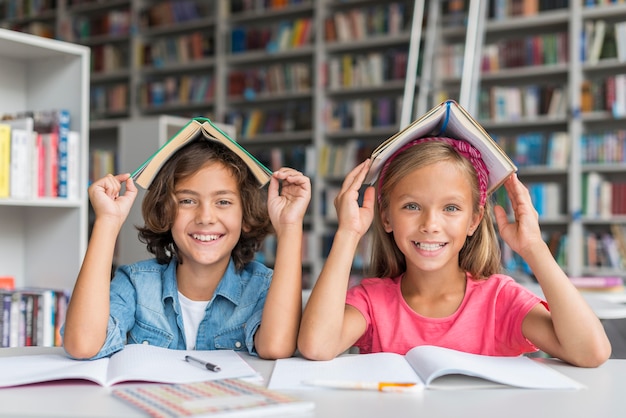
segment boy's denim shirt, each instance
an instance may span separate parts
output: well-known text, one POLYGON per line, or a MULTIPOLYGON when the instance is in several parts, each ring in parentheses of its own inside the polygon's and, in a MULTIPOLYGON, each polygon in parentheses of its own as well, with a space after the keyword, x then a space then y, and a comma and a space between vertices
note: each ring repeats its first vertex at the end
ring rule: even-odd
MULTIPOLYGON (((93 359, 109 356, 122 349, 125 344, 149 344, 174 349, 186 349, 183 321, 176 280, 176 258, 166 265, 158 264, 155 259, 151 259, 119 267, 111 283, 110 300, 110 313, 105 344, 93 359)), ((262 264, 255 261, 246 264, 240 272, 236 271, 232 258, 226 271, 219 283, 213 296, 206 308, 205 316, 199 326, 195 349, 200 350, 229 349, 241 351, 246 350, 251 354, 257 355, 254 346, 254 335, 261 321, 262 312, 273 271, 262 264)))

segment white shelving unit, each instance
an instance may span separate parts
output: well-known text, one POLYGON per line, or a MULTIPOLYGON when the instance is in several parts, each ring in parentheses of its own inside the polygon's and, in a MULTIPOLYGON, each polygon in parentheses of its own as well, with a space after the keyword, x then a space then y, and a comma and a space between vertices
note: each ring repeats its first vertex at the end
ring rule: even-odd
MULTIPOLYGON (((171 137, 187 123, 190 119, 171 116, 154 116, 120 122, 118 136, 119 171, 131 173, 171 137)), ((151 257, 150 253, 146 250, 146 246, 138 240, 136 225, 143 225, 143 218, 141 212, 141 203, 145 194, 144 190, 139 187, 139 193, 118 238, 116 262, 120 265, 128 264, 151 257)))
POLYGON ((15 277, 17 287, 32 286, 66 289, 72 288, 83 258, 87 243, 88 226, 87 217, 87 182, 89 99, 89 48, 7 30, 0 28, 0 114, 10 114, 27 110, 46 110, 64 108, 69 110, 71 115, 71 130, 79 132, 81 140, 80 155, 80 195, 78 200, 55 198, 26 200, 0 199, 0 274, 15 277))

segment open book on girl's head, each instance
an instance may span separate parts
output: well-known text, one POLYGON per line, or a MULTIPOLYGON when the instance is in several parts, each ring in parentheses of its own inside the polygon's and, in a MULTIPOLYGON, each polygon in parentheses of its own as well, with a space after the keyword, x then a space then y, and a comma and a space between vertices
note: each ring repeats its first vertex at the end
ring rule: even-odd
POLYGON ((190 120, 179 132, 170 139, 140 166, 132 175, 132 177, 136 184, 146 189, 150 186, 154 178, 164 164, 174 153, 185 145, 196 139, 202 139, 215 141, 224 145, 240 157, 249 168, 262 187, 268 183, 272 175, 272 171, 259 162, 255 157, 207 118, 201 117, 195 117, 190 120))
POLYGON ((385 163, 396 151, 409 142, 418 138, 438 136, 467 141, 481 153, 482 159, 489 171, 487 193, 489 194, 499 187, 511 174, 517 171, 517 167, 501 148, 477 121, 462 107, 452 100, 448 100, 438 105, 403 129, 385 141, 374 150, 371 156, 371 165, 364 183, 372 185, 376 182, 385 163))

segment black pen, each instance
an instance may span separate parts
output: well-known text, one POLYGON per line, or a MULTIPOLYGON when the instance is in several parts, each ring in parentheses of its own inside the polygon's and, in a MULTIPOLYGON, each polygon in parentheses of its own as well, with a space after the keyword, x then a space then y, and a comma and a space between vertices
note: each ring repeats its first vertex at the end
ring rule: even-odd
POLYGON ((201 367, 205 368, 210 371, 217 372, 221 371, 221 368, 217 365, 205 361, 192 356, 186 355, 185 357, 185 361, 198 365, 201 367))

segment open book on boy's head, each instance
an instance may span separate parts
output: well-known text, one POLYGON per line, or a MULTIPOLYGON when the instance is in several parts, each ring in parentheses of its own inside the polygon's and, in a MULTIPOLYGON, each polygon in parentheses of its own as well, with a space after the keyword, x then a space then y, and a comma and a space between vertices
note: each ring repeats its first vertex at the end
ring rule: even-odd
POLYGON ((185 126, 162 146, 131 175, 136 184, 147 190, 161 168, 175 152, 187 144, 195 140, 203 140, 215 141, 224 145, 241 158, 258 181, 261 187, 268 183, 272 175, 272 171, 266 167, 244 148, 234 140, 207 118, 201 117, 194 117, 185 126))
POLYGON ((477 121, 462 107, 452 100, 447 100, 438 105, 403 129, 385 141, 374 150, 371 156, 371 165, 364 182, 365 184, 374 185, 387 161, 394 156, 396 152, 415 140, 422 138, 450 138, 454 140, 461 140, 469 143, 478 151, 487 170, 487 195, 491 193, 496 189, 513 173, 517 171, 517 167, 501 148, 477 121))

